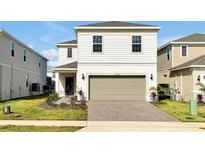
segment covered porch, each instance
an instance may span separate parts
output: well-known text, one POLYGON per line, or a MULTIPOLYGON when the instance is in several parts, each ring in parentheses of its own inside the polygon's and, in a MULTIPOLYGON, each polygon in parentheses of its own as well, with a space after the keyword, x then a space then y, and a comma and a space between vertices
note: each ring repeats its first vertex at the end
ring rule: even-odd
POLYGON ((73 95, 76 94, 76 90, 77 88, 76 84, 77 76, 76 78, 77 72, 77 62, 72 62, 74 63, 71 63, 63 65, 53 68, 53 69, 55 72, 55 84, 56 82, 55 90, 59 95, 60 97, 73 95))

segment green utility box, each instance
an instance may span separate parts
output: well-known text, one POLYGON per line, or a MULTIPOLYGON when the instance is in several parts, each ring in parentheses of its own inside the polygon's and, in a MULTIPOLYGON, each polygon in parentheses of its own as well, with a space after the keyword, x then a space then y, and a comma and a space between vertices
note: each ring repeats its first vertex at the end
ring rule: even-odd
POLYGON ((193 99, 191 99, 190 102, 189 108, 189 112, 191 116, 197 116, 197 100, 193 99))

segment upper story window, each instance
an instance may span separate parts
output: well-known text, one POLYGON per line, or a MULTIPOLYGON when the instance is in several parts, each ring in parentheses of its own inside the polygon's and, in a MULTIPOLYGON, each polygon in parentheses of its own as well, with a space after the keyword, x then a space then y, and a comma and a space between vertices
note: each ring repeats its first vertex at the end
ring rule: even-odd
POLYGON ((141 39, 141 36, 132 36, 132 52, 141 52, 142 43, 141 45, 142 42, 141 39))
POLYGON ((67 52, 67 56, 68 58, 72 58, 72 48, 68 48, 67 52))
POLYGON ((39 61, 39 69, 41 67, 41 63, 39 61))
POLYGON ((187 51, 188 53, 188 47, 186 45, 182 45, 181 48, 181 56, 183 57, 187 57, 188 55, 187 51))
POLYGON ((171 48, 169 45, 166 49, 166 57, 168 61, 170 60, 171 48))
POLYGON ((52 78, 53 78, 57 77, 55 76, 55 72, 52 73, 52 78))
POLYGON ((15 43, 13 41, 11 44, 11 56, 14 57, 15 55, 15 43))
POLYGON ((102 36, 93 36, 93 52, 102 52, 102 36))
POLYGON ((26 52, 27 52, 25 48, 24 50, 24 63, 26 60, 26 52))

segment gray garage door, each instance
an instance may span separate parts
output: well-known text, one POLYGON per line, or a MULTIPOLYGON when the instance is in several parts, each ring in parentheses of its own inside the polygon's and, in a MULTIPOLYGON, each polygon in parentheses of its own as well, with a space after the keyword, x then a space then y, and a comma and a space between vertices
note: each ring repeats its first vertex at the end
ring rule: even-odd
POLYGON ((146 83, 145 76, 90 76, 89 88, 90 90, 90 100, 145 100, 146 87, 146 83))

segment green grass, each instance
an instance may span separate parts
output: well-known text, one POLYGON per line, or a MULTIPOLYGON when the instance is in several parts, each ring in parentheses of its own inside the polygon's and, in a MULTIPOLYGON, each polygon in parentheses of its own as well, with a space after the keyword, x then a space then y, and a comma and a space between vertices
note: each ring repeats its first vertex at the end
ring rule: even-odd
POLYGON ((205 106, 198 106, 198 115, 195 117, 190 115, 189 112, 189 103, 187 102, 176 102, 169 100, 163 100, 161 103, 156 105, 157 107, 173 116, 177 119, 184 122, 205 122, 205 106))
POLYGON ((7 125, 5 126, 0 126, 0 132, 73 132, 83 128, 84 127, 70 127, 66 126, 62 127, 57 127, 51 126, 53 127, 41 126, 17 126, 11 125, 7 125))
POLYGON ((46 109, 40 106, 41 104, 45 102, 46 98, 46 96, 34 96, 36 97, 31 97, 22 99, 7 101, 9 102, 0 103, 0 120, 17 120, 15 119, 22 120, 86 120, 87 118, 87 111, 83 109, 75 109, 77 110, 71 109, 62 109, 54 110, 46 109), (7 105, 11 106, 11 112, 13 112, 13 113, 6 115, 3 114, 3 106, 4 106, 7 105), (21 116, 17 118, 14 117, 14 114, 21 114, 21 116))

